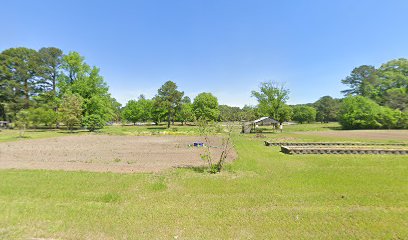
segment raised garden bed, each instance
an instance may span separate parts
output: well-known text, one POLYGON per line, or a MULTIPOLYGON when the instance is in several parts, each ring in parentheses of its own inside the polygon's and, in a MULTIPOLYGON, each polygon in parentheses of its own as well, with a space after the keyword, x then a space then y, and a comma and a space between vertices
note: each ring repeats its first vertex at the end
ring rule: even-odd
POLYGON ((287 146, 281 146, 281 152, 288 154, 393 154, 404 155, 408 154, 408 149, 397 149, 381 148, 381 149, 362 147, 364 148, 352 147, 346 147, 348 146, 340 147, 321 147, 311 146, 307 147, 287 146))
POLYGON ((408 146, 408 144, 402 143, 369 143, 349 142, 275 142, 265 141, 265 146, 408 146))

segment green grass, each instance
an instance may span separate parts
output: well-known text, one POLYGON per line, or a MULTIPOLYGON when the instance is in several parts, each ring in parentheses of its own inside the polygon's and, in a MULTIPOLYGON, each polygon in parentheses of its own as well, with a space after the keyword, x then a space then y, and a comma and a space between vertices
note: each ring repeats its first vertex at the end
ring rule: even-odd
POLYGON ((72 134, 81 134, 85 132, 86 131, 75 131, 72 133, 68 131, 64 130, 56 130, 58 129, 53 130, 37 129, 39 130, 33 129, 29 129, 25 131, 23 137, 20 137, 20 132, 19 130, 11 129, 2 129, 0 132, 0 142, 18 141, 22 140, 37 139, 54 137, 65 136, 72 134))
MULTIPOLYGON (((0 170, 0 239, 60 238, 65 239, 275 239, 408 239, 408 156, 378 155, 285 155, 279 152, 279 147, 263 147, 263 140, 250 135, 237 135, 233 139, 240 157, 220 174, 212 175, 189 169, 177 169, 155 174, 123 174, 83 172, 0 170)), ((270 134, 268 136, 289 137, 292 133, 270 134)), ((126 130, 108 129, 119 132, 126 130)))
MULTIPOLYGON (((164 125, 157 126, 108 126, 91 134, 103 134, 113 135, 132 136, 169 135, 198 135, 198 128, 194 126, 183 126, 179 125, 173 126, 169 129, 164 125)), ((20 141, 22 140, 37 139, 55 137, 74 135, 81 134, 90 134, 87 130, 75 130, 72 132, 67 130, 53 129, 29 129, 25 131, 23 137, 20 137, 20 131, 15 129, 2 129, 0 132, 0 142, 20 141)))
POLYGON ((194 126, 178 125, 172 126, 168 129, 166 125, 160 124, 162 125, 154 126, 156 125, 148 126, 108 126, 103 129, 99 130, 98 132, 103 134, 118 135, 130 136, 149 135, 198 135, 198 128, 194 126))

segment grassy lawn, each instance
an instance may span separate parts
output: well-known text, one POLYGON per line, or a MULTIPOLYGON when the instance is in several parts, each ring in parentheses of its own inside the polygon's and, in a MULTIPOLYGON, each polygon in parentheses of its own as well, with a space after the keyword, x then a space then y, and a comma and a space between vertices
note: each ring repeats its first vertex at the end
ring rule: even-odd
MULTIPOLYGON (((101 134, 131 136, 162 135, 197 135, 198 131, 197 127, 193 126, 183 126, 179 125, 173 126, 169 129, 167 129, 166 125, 161 124, 163 125, 155 126, 108 126, 96 132, 96 133, 101 134)), ((18 141, 22 140, 35 139, 64 136, 76 134, 85 134, 90 133, 86 130, 75 130, 72 132, 62 129, 29 129, 25 131, 23 137, 20 137, 20 131, 15 129, 2 129, 0 132, 0 142, 18 141)))
MULTIPOLYGON (((262 146, 264 139, 249 135, 235 135, 233 139, 240 158, 228 166, 221 174, 212 175, 189 169, 178 169, 155 174, 124 174, 56 171, 0 170, 0 239, 60 238, 65 239, 305 239, 408 239, 408 156, 386 155, 285 155, 279 152, 279 148, 262 146)), ((109 127, 101 132, 111 134, 137 135, 138 131, 128 127, 109 127)), ((267 139, 274 138, 290 139, 301 127, 295 126, 298 130, 280 134, 266 134, 267 139)), ((179 127, 178 132, 197 131, 189 127, 179 127)), ((301 140, 308 140, 308 135, 295 134, 301 140)), ((303 130, 319 127, 304 125, 303 130)), ((59 136, 64 134, 53 133, 48 136, 59 136)), ((142 130, 147 127, 134 127, 142 130)), ((333 141, 340 139, 327 138, 333 141)))

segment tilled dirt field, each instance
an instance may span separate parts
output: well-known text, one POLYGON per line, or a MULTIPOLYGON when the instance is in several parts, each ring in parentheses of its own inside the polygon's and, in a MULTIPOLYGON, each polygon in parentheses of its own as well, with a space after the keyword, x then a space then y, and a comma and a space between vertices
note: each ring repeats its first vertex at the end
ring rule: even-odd
MULTIPOLYGON (((12 168, 21 169, 41 169, 108 172, 155 172, 170 168, 192 166, 201 166, 205 164, 200 158, 200 153, 203 153, 203 148, 189 147, 193 142, 203 140, 199 137, 188 136, 118 136, 96 135, 84 135, 80 136, 73 136, 34 140, 0 143, 0 169, 8 169, 12 168)), ((219 157, 221 149, 216 147, 221 143, 221 138, 213 137, 214 146, 211 150, 214 157, 219 157)), ((233 149, 227 161, 231 161, 236 158, 236 154, 233 149)))

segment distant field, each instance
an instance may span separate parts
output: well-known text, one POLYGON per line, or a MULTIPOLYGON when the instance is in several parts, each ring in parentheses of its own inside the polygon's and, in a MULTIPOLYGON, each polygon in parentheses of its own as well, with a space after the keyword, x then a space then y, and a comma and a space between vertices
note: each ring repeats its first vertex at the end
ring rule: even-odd
MULTIPOLYGON (((371 139, 369 135, 357 138, 336 130, 336 124, 304 124, 284 127, 284 133, 238 134, 239 126, 233 138, 238 157, 224 172, 214 175, 203 172, 201 168, 191 168, 167 170, 156 173, 135 173, 131 174, 37 170, 0 170, 0 239, 217 239, 408 239, 408 156, 388 155, 288 155, 279 152, 279 147, 265 147, 263 141, 267 139, 278 140, 315 141, 408 142, 393 138, 394 131, 389 131, 389 138, 371 139)), ((164 129, 152 129, 145 127, 109 127, 96 135, 137 135, 151 130, 157 136, 174 134, 164 129)), ((65 136, 66 132, 27 132, 30 139, 65 136)), ((17 131, 2 131, 0 137, 1 145, 16 140, 17 131)), ((178 127, 177 134, 194 135, 195 127, 178 127)))

